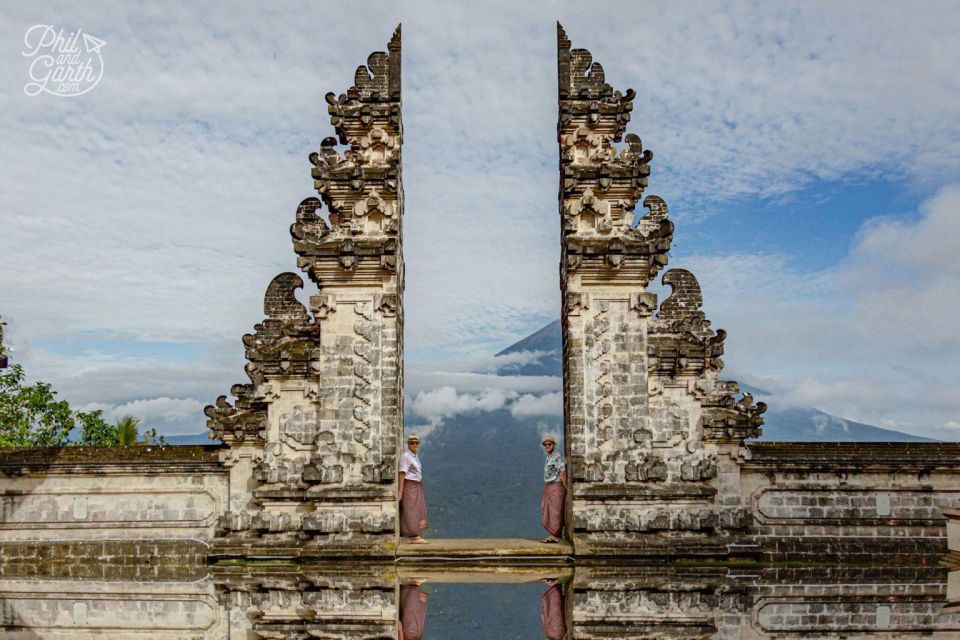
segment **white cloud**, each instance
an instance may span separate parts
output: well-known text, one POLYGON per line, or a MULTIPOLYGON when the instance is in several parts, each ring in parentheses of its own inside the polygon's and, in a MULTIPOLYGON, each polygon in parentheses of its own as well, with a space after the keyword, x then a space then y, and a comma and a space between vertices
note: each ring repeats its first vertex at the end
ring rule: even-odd
MULTIPOLYGON (((397 20, 404 20, 406 242, 408 345, 412 352, 430 347, 449 353, 506 343, 554 312, 558 303, 556 267, 559 226, 555 212, 555 54, 553 15, 565 21, 575 45, 591 48, 614 87, 639 89, 632 126, 656 152, 652 190, 665 195, 679 218, 704 215, 711 205, 736 196, 785 192, 816 180, 883 172, 926 182, 955 171, 958 152, 958 14, 946 5, 712 4, 709 12, 696 5, 603 3, 582 7, 559 3, 436 6, 428 2, 331 5, 315 2, 225 13, 190 4, 106 12, 79 5, 38 13, 35 5, 4 5, 0 36, 16 50, 26 29, 41 18, 83 27, 107 40, 105 80, 82 100, 34 99, 12 91, 5 94, 2 205, 6 243, 0 261, 7 315, 18 317, 33 337, 103 327, 154 339, 236 337, 258 319, 261 293, 276 271, 296 268, 286 231, 298 201, 312 192, 306 155, 333 131, 326 123, 322 94, 345 89, 370 50, 383 47, 397 20), (362 39, 345 24, 365 24, 362 39)), ((14 54, 0 62, 0 79, 10 88, 24 83, 24 60, 14 54)))
POLYGON ((193 398, 180 398, 158 397, 160 398, 141 399, 117 405, 111 409, 111 415, 116 416, 131 415, 141 418, 145 423, 152 420, 158 420, 166 422, 171 422, 192 419, 201 414, 204 407, 207 403, 193 398))
POLYGON ((425 420, 425 424, 412 425, 410 429, 422 435, 428 433, 448 419, 460 414, 475 412, 490 412, 508 409, 513 417, 522 418, 533 416, 562 416, 563 412, 562 392, 552 392, 541 395, 527 394, 519 395, 514 391, 495 388, 487 388, 477 393, 465 393, 451 386, 446 385, 417 393, 416 397, 408 404, 412 416, 425 420))
POLYGON ((537 431, 540 438, 542 438, 548 435, 553 435, 557 441, 558 449, 563 450, 563 429, 562 424, 552 424, 545 421, 539 421, 537 424, 537 431))
POLYGON ((725 358, 733 372, 752 372, 751 382, 776 393, 775 406, 812 406, 851 419, 943 438, 938 426, 956 420, 960 413, 960 395, 956 394, 955 382, 960 376, 960 294, 960 188, 946 187, 924 203, 915 215, 872 219, 863 225, 848 258, 835 268, 809 274, 793 268, 784 256, 762 255, 697 256, 673 265, 691 269, 702 283, 706 310, 715 327, 728 329, 725 358))
POLYGON ((559 416, 563 416, 563 396, 561 392, 555 392, 537 396, 530 394, 525 394, 516 399, 510 408, 511 414, 515 417, 525 417, 537 415, 559 416))
MULTIPOLYGON (((650 191, 666 197, 680 225, 736 198, 784 193, 820 181, 896 176, 910 186, 940 185, 958 177, 960 102, 960 15, 950 3, 795 3, 731 4, 623 3, 433 3, 423 0, 399 5, 385 2, 258 5, 230 12, 193 3, 100 8, 86 4, 7 3, 0 7, 0 40, 11 54, 0 58, 3 145, 0 149, 0 300, 25 365, 78 402, 124 403, 160 397, 213 399, 243 377, 239 337, 261 319, 263 290, 277 272, 296 269, 287 230, 297 203, 313 192, 306 156, 329 134, 323 93, 345 90, 369 52, 384 46, 397 20, 404 20, 404 153, 407 358, 459 360, 501 347, 553 317, 558 309, 556 183, 554 15, 565 23, 575 45, 590 48, 615 87, 639 91, 631 127, 656 153, 650 191), (79 99, 28 98, 19 91, 27 71, 19 51, 25 29, 43 20, 82 28, 104 40, 105 78, 95 90, 79 99), (137 340, 206 342, 211 348, 191 364, 72 357, 59 368, 35 342, 104 328, 137 340)), ((727 356, 732 366, 803 389, 801 397, 868 417, 861 403, 879 396, 875 410, 905 416, 912 401, 951 406, 942 381, 955 351, 955 225, 948 214, 922 213, 924 224, 889 218, 865 229, 848 264, 825 274, 798 273, 784 256, 729 256, 694 260, 717 271, 697 274, 726 295, 706 294, 731 333, 727 356), (805 370, 817 381, 859 375, 865 390, 798 384, 805 370), (912 367, 918 374, 894 373, 894 367, 912 367)), ((487 388, 540 396, 558 391, 557 379, 504 379, 466 371, 444 379, 451 365, 408 374, 411 394, 447 384, 475 396, 487 388)), ((947 408, 920 418, 942 424, 947 408)))
POLYGON ((425 418, 429 421, 440 421, 458 414, 477 411, 487 412, 494 411, 504 408, 508 401, 516 397, 516 393, 497 389, 486 389, 477 394, 459 393, 453 386, 443 386, 432 390, 419 392, 412 403, 411 410, 414 415, 425 418))
POLYGON ((562 387, 562 379, 556 376, 540 376, 498 375, 490 373, 483 373, 437 370, 428 370, 415 365, 408 365, 405 374, 405 383, 407 394, 414 394, 446 385, 451 385, 461 392, 478 393, 488 389, 496 389, 516 393, 538 393, 555 391, 562 387))
POLYGON ((128 415, 140 419, 140 433, 152 428, 165 435, 191 435, 203 432, 205 419, 201 410, 208 403, 192 398, 179 398, 160 397, 156 398, 141 399, 116 405, 91 403, 78 408, 87 411, 97 409, 102 410, 105 418, 109 421, 128 415))

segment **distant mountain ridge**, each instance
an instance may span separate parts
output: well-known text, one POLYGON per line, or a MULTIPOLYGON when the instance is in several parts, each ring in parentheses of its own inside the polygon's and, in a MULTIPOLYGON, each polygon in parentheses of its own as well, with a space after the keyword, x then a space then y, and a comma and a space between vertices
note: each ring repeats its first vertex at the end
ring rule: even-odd
MULTIPOLYGON (((813 408, 777 408, 775 396, 769 392, 741 384, 743 390, 768 399, 771 407, 765 415, 762 441, 854 441, 869 442, 873 441, 912 442, 935 441, 932 439, 844 419, 813 408)), ((560 320, 555 320, 532 334, 498 352, 497 357, 523 353, 537 354, 533 359, 519 362, 509 362, 497 368, 497 374, 519 376, 553 376, 562 377, 562 330, 560 320)), ((191 435, 167 436, 166 440, 170 445, 210 444, 206 433, 191 435)), ((518 422, 508 413, 497 416, 497 422, 518 422)), ((458 417, 451 422, 460 422, 462 418, 458 417)))
MULTIPOLYGON (((742 384, 741 389, 769 399, 770 408, 764 416, 765 422, 760 440, 769 441, 888 441, 909 442, 932 441, 932 439, 852 421, 829 414, 814 408, 777 408, 774 395, 742 384)), ((525 364, 510 364, 498 369, 498 373, 506 375, 543 375, 562 376, 562 329, 559 319, 499 352, 496 356, 501 356, 523 352, 543 352, 534 360, 525 364)))
MULTIPOLYGON (((538 538, 543 535, 539 513, 543 455, 539 440, 545 432, 563 433, 562 416, 515 416, 507 407, 494 411, 473 410, 452 416, 426 436, 420 450, 428 508, 429 537, 507 537, 538 538)), ((775 397, 770 399, 773 408, 765 413, 764 441, 921 441, 929 439, 843 419, 812 408, 776 409, 775 397)), ((502 375, 562 376, 560 322, 556 321, 501 351, 497 356, 507 356, 525 352, 536 354, 533 359, 517 358, 497 370, 502 375)), ((166 437, 169 444, 210 444, 207 434, 166 437)), ((748 392, 769 397, 770 393, 743 385, 748 392)), ((416 424, 417 418, 408 414, 406 424, 416 424)))
POLYGON ((172 445, 198 445, 217 444, 218 441, 212 440, 209 437, 207 432, 198 434, 165 436, 165 443, 172 445))

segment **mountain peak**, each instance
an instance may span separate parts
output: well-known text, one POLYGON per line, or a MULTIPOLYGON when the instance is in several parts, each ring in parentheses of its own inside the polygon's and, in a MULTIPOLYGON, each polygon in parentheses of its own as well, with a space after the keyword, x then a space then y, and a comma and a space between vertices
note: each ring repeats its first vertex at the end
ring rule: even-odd
POLYGON ((546 325, 532 334, 497 353, 496 356, 500 356, 512 353, 527 351, 560 351, 562 347, 562 330, 560 320, 555 320, 546 325))
POLYGON ((528 361, 515 361, 498 367, 497 371, 499 375, 550 376, 562 377, 563 372, 561 355, 562 351, 562 330, 560 321, 556 320, 546 325, 534 333, 497 353, 497 358, 526 352, 539 354, 536 358, 528 361))

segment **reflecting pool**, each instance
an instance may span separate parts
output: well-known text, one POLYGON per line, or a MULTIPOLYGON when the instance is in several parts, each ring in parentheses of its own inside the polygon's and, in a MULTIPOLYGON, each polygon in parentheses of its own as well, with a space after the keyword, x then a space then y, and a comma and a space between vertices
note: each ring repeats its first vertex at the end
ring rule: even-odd
POLYGON ((595 565, 562 566, 558 563, 499 565, 425 560, 398 564, 297 564, 271 561, 218 564, 202 572, 154 573, 152 577, 123 578, 124 571, 100 572, 97 578, 70 577, 56 558, 48 560, 61 568, 39 576, 7 568, 0 584, 2 606, 1 638, 182 638, 239 640, 330 638, 378 639, 383 638, 505 639, 694 638, 895 638, 928 637, 960 639, 960 572, 943 567, 770 567, 751 564, 706 566, 667 564, 595 565))

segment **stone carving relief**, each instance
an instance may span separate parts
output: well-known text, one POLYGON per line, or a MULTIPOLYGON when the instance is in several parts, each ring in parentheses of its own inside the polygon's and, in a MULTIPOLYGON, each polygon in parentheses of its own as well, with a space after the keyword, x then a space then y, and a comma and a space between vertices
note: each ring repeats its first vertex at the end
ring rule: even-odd
MULTIPOLYGON (((402 265, 400 238, 402 207, 400 176, 402 129, 400 114, 400 28, 383 52, 376 52, 356 72, 355 85, 339 96, 327 94, 328 113, 338 136, 326 138, 310 159, 317 196, 302 200, 290 230, 298 265, 319 288, 306 309, 294 295, 304 281, 294 273, 280 274, 269 286, 264 305, 267 318, 244 338, 250 384, 234 386, 235 404, 222 397, 206 410, 212 435, 238 450, 223 454, 231 466, 238 495, 221 526, 225 532, 238 532, 259 544, 289 544, 292 540, 321 536, 334 537, 343 545, 358 535, 390 534, 394 528, 396 505, 392 490, 402 416, 401 405, 402 265)), ((367 537, 356 539, 360 545, 380 544, 367 537)))
POLYGON ((635 209, 648 185, 653 155, 636 134, 626 132, 636 93, 614 91, 606 81, 603 69, 585 49, 573 49, 563 29, 558 26, 560 197, 562 228, 561 285, 564 299, 565 421, 575 484, 573 506, 575 529, 581 532, 579 549, 591 550, 590 541, 638 540, 643 533, 664 530, 703 532, 720 527, 742 525, 742 517, 729 508, 718 509, 713 500, 719 480, 719 445, 758 435, 765 405, 754 403, 748 394, 736 399, 737 384, 718 381, 725 332, 713 330, 702 309, 703 296, 694 274, 680 268, 667 271, 662 280, 672 292, 657 309, 656 297, 645 288, 667 263, 673 230, 665 200, 650 194, 643 200, 644 216, 635 209))

